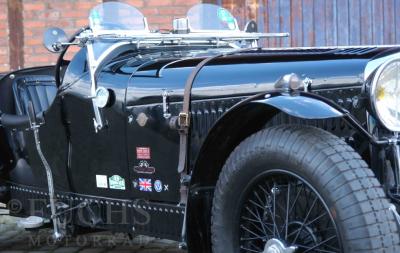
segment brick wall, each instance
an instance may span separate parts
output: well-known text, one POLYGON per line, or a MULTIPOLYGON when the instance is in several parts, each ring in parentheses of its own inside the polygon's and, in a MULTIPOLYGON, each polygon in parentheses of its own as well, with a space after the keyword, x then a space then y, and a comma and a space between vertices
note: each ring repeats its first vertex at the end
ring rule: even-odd
POLYGON ((58 56, 57 54, 52 54, 47 51, 42 44, 42 36, 46 28, 54 26, 64 29, 67 34, 71 34, 80 27, 87 25, 87 19, 90 9, 97 4, 101 3, 101 0, 44 0, 40 1, 34 0, 23 0, 23 22, 24 44, 23 50, 24 52, 24 67, 28 67, 40 65, 44 65, 55 62, 58 56))
MULTIPOLYGON (((17 56, 9 54, 9 41, 8 28, 11 24, 7 22, 8 18, 7 11, 7 2, 13 6, 16 2, 20 1, 22 6, 21 10, 22 22, 20 29, 23 34, 21 47, 18 51, 22 60, 18 67, 27 67, 53 64, 57 58, 57 55, 49 53, 42 45, 42 37, 45 30, 48 27, 54 26, 62 28, 70 35, 79 28, 87 25, 88 21, 87 19, 90 9, 96 5, 107 0, 4 0, 0 0, 0 72, 8 71, 11 68, 9 63, 12 58, 17 56)), ((147 17, 150 29, 170 29, 174 17, 183 17, 189 8, 195 4, 201 2, 201 0, 120 0, 138 8, 147 17)))
POLYGON ((8 34, 8 30, 7 21, 8 17, 7 4, 7 0, 0 0, 0 52, 0 72, 3 72, 8 70, 10 66, 8 62, 9 62, 9 55, 8 34))
POLYGON ((172 26, 172 21, 174 17, 182 17, 186 16, 187 10, 194 5, 203 1, 199 0, 127 0, 123 2, 129 3, 134 6, 138 8, 147 18, 151 30, 158 29, 170 29, 172 26))

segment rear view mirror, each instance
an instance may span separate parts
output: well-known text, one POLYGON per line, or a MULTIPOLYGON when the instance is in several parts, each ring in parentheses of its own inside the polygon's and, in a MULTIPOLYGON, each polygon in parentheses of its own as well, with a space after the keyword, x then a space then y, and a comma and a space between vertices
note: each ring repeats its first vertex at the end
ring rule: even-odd
POLYGON ((48 29, 47 29, 44 34, 43 43, 47 50, 48 50, 53 53, 57 53, 63 50, 64 48, 65 47, 61 44, 68 42, 68 39, 66 34, 62 29, 53 27, 48 29))

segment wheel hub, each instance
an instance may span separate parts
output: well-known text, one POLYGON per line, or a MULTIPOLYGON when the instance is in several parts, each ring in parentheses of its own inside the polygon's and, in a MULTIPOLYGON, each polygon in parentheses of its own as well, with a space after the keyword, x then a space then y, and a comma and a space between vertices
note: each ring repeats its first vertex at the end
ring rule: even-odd
POLYGON ((242 252, 251 253, 251 252, 272 253, 319 252, 341 252, 341 245, 336 226, 329 209, 316 190, 309 184, 301 178, 289 172, 279 170, 263 175, 246 188, 247 193, 241 206, 239 229, 239 246, 242 252))
POLYGON ((292 246, 288 247, 285 247, 285 246, 280 240, 276 239, 272 239, 268 240, 265 246, 264 251, 263 253, 293 253, 296 251, 297 247, 292 246))

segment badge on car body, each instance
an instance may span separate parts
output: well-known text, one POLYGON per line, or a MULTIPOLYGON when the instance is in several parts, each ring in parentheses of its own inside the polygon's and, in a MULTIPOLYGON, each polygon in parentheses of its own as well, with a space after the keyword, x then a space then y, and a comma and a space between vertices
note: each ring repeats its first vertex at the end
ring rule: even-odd
POLYGON ((109 188, 111 189, 124 190, 126 189, 125 184, 125 179, 118 175, 114 175, 109 178, 109 188))
POLYGON ((153 183, 152 179, 148 178, 138 178, 136 181, 136 179, 132 181, 133 185, 133 188, 143 192, 153 192, 153 190, 158 193, 169 191, 169 185, 167 184, 162 183, 162 181, 157 179, 156 181, 155 179, 153 184, 152 181, 153 183))
POLYGON ((154 188, 156 192, 161 192, 163 189, 163 185, 161 181, 160 180, 156 180, 154 183, 154 188))
POLYGON ((149 162, 145 160, 141 160, 137 166, 134 166, 134 171, 139 174, 153 174, 157 171, 156 170, 154 167, 150 166, 149 162))
POLYGON ((97 188, 108 188, 108 184, 107 177, 106 175, 96 175, 96 184, 97 188))
POLYGON ((136 155, 137 159, 142 160, 150 160, 151 158, 151 151, 150 147, 136 147, 136 155))
POLYGON ((139 178, 139 181, 138 186, 140 191, 148 192, 152 192, 152 180, 150 179, 143 178, 139 178))

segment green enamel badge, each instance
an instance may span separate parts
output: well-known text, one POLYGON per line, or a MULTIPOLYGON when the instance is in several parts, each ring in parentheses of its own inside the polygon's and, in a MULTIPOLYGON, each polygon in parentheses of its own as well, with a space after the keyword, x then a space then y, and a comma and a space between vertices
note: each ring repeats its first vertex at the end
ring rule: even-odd
POLYGON ((118 175, 114 175, 109 178, 109 187, 110 189, 125 190, 125 179, 121 177, 118 175))

